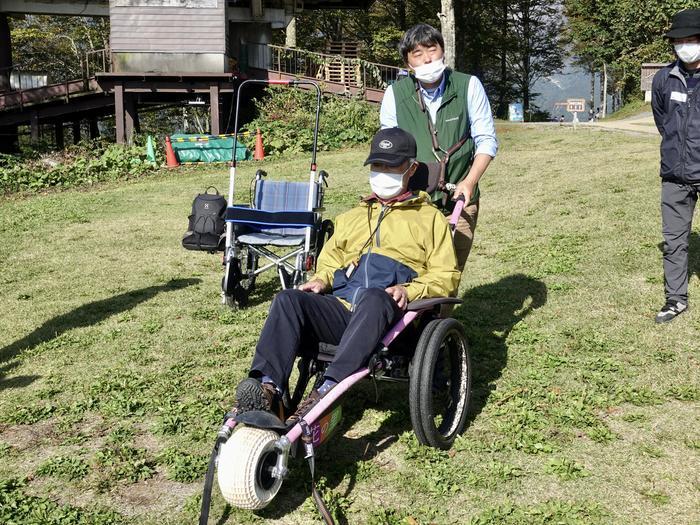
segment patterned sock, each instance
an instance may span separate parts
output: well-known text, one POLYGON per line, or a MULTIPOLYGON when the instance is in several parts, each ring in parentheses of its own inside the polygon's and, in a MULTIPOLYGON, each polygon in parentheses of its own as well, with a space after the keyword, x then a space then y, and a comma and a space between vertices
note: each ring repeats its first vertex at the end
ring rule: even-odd
POLYGON ((263 375, 261 379, 261 383, 265 383, 270 384, 276 389, 279 394, 282 394, 281 390, 275 383, 272 379, 272 378, 266 375, 263 375))
POLYGON ((321 396, 324 396, 327 392, 338 384, 337 382, 331 379, 325 379, 324 383, 319 387, 318 391, 321 396))

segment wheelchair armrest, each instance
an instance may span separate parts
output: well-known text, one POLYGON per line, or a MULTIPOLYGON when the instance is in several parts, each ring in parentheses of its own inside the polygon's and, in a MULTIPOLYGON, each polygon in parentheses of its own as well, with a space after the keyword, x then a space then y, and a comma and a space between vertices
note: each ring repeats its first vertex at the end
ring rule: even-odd
POLYGON ((457 298, 443 297, 438 298, 432 298, 420 299, 409 303, 407 309, 409 311, 414 311, 427 310, 439 305, 446 304, 461 304, 463 301, 457 298))

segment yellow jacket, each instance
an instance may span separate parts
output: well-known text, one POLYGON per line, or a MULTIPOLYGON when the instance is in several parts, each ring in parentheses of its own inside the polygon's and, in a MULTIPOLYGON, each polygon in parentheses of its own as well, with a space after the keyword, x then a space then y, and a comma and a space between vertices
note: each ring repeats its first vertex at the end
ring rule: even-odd
POLYGON ((352 306, 364 288, 386 288, 397 284, 405 286, 409 301, 425 298, 454 296, 458 288, 460 276, 457 266, 452 238, 448 222, 440 211, 430 203, 430 196, 424 191, 407 199, 384 206, 378 200, 369 200, 336 218, 334 234, 324 246, 318 259, 316 277, 332 288, 332 293, 352 306))

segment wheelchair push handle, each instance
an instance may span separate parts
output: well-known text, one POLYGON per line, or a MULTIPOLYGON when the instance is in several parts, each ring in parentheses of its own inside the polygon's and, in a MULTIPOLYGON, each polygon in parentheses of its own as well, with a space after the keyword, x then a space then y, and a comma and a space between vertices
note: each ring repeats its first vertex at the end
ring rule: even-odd
POLYGON ((455 206, 450 216, 449 221, 450 226, 452 231, 454 232, 456 228, 459 218, 466 204, 465 199, 463 194, 457 198, 455 206))

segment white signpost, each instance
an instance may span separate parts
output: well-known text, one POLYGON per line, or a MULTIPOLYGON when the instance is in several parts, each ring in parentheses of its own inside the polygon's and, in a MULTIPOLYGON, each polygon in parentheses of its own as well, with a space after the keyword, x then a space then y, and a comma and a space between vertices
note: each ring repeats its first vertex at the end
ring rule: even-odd
POLYGON ((585 111, 586 105, 586 99, 575 99, 571 98, 566 100, 566 102, 558 102, 554 104, 555 109, 565 107, 567 112, 572 113, 573 116, 572 121, 575 130, 579 122, 578 114, 585 111))

